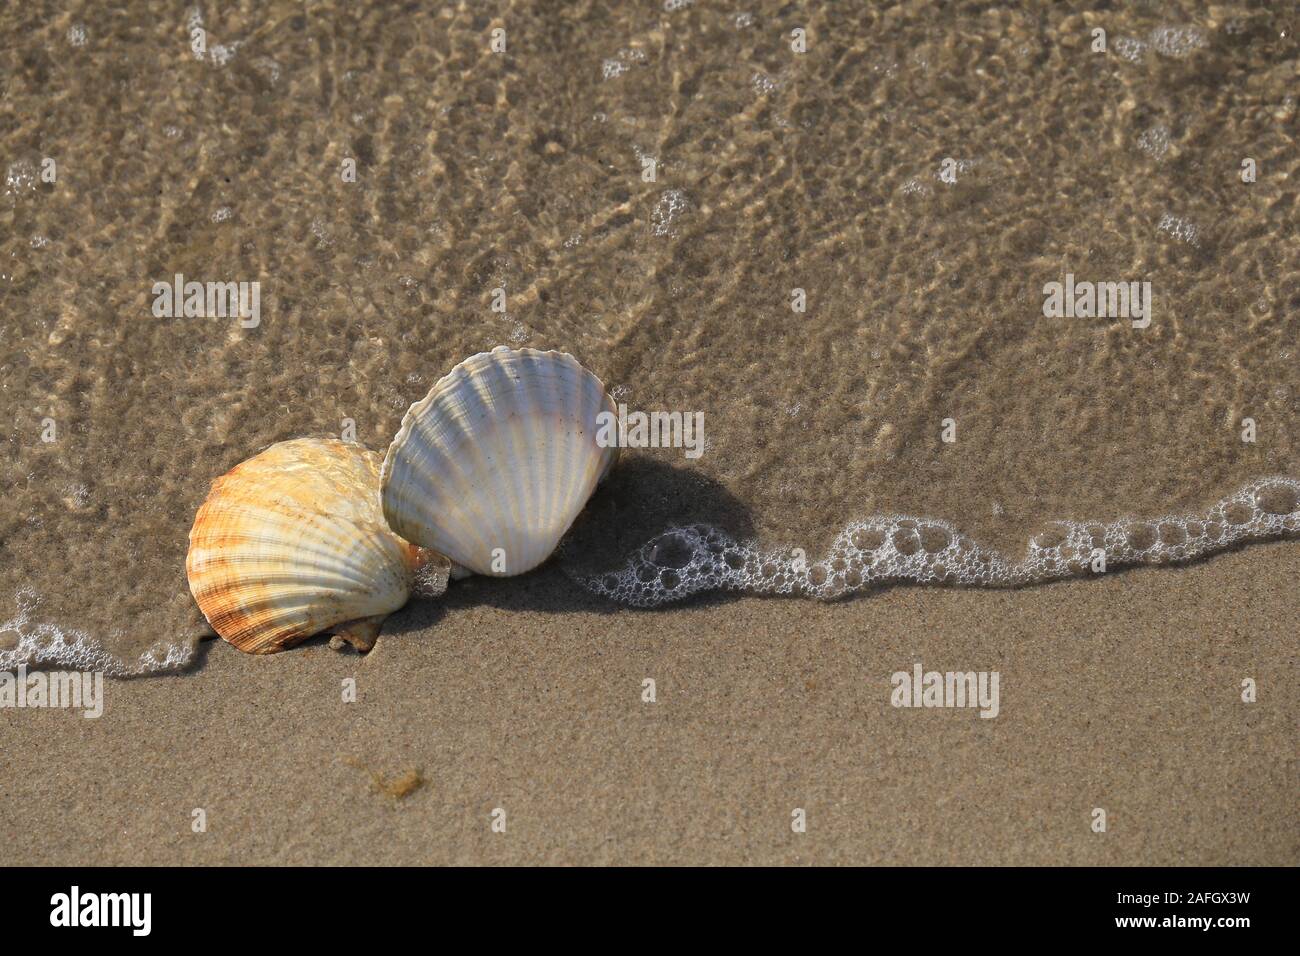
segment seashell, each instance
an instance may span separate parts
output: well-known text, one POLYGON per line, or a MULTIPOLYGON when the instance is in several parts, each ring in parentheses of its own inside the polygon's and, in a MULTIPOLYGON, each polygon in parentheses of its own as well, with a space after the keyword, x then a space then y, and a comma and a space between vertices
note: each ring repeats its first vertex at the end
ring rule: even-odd
POLYGON ((618 457, 618 448, 597 445, 598 414, 616 410, 601 381, 568 353, 515 350, 503 346, 467 359, 436 383, 425 398, 410 407, 382 465, 381 488, 383 515, 397 534, 448 556, 455 564, 481 575, 508 576, 527 572, 547 559, 618 457))
POLYGON ((383 521, 378 504, 380 456, 362 447, 335 440, 301 439, 277 443, 215 480, 193 523, 186 566, 190 590, 213 629, 224 639, 245 652, 264 654, 284 649, 326 630, 361 650, 370 650, 384 618, 406 602, 418 574, 432 593, 445 589, 449 562, 396 536, 383 521))

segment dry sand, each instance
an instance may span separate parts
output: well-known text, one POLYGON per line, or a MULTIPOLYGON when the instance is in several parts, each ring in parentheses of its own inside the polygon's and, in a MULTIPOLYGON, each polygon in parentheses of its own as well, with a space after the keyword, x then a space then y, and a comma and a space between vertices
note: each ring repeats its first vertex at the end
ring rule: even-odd
POLYGON ((724 597, 664 612, 641 612, 599 604, 553 569, 512 581, 463 581, 440 603, 416 604, 393 617, 370 657, 338 654, 319 641, 267 659, 245 656, 219 641, 207 644, 192 673, 109 683, 104 716, 96 721, 52 710, 5 710, 0 836, 27 864, 482 863, 1297 864, 1296 631, 1300 545, 1282 542, 1229 553, 1187 568, 1138 570, 1013 592, 899 588, 836 604, 724 597), (919 660, 929 669, 995 669, 1001 674, 1001 714, 985 721, 971 711, 893 709, 888 675, 919 660), (403 799, 380 793, 364 767, 391 783, 414 769, 427 782, 403 799), (796 806, 807 810, 808 833, 792 834, 789 815, 796 806), (1239 686, 1245 676, 1259 682, 1258 702, 1242 703, 1239 686), (1108 810, 1108 833, 1089 830, 1094 806, 1108 810), (342 703, 341 681, 356 677, 359 701, 342 703), (658 703, 640 701, 645 677, 656 679, 658 703), (194 807, 207 811, 208 832, 190 830, 194 807), (491 833, 490 813, 506 809, 506 833, 491 833))

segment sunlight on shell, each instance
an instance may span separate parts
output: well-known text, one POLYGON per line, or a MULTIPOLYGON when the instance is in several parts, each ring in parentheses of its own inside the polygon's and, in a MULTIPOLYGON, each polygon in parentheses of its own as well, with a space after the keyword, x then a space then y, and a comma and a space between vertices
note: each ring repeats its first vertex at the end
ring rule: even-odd
POLYGON ((449 563, 403 540, 386 527, 378 507, 379 456, 359 446, 335 440, 301 439, 275 444, 214 481, 208 497, 196 515, 186 565, 190 589, 209 622, 221 637, 247 653, 273 653, 327 630, 364 651, 372 645, 385 616, 404 605, 419 574, 431 594, 445 588, 449 563))
POLYGON ((597 415, 615 410, 615 404, 598 378, 566 353, 500 347, 468 358, 435 384, 427 396, 409 409, 382 466, 382 503, 385 518, 396 532, 478 574, 505 576, 525 573, 546 560, 616 460, 619 449, 597 445, 597 415))

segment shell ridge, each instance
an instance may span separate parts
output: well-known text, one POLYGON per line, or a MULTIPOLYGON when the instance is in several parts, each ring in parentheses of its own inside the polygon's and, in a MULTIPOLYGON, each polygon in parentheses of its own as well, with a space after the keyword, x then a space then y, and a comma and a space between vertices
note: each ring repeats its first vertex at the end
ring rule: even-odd
MULTIPOLYGON (((569 469, 562 476, 558 465, 561 460, 576 460, 570 432, 564 419, 564 409, 557 407, 551 411, 560 419, 562 426, 547 444, 547 485, 543 490, 542 500, 545 509, 538 515, 539 529, 554 527, 560 517, 568 499, 575 469, 569 469)), ((581 377, 573 376, 571 368, 565 363, 564 370, 577 384, 582 385, 581 377)))
POLYGON ((345 536, 340 534, 326 534, 323 528, 319 535, 306 535, 286 541, 265 531, 237 530, 191 538, 191 548, 198 563, 210 560, 233 564, 266 563, 309 557, 313 560, 309 566, 318 573, 332 572, 340 574, 366 566, 365 558, 372 558, 381 563, 396 559, 409 566, 411 562, 406 549, 396 539, 390 542, 365 536, 363 527, 354 525, 355 536, 350 543, 348 554, 339 554, 339 546, 345 536))
MULTIPOLYGON (((431 452, 425 456, 427 471, 434 483, 433 499, 441 513, 452 510, 464 520, 457 522, 442 521, 432 527, 433 537, 461 553, 472 553, 476 545, 486 553, 490 552, 499 533, 493 515, 476 504, 474 470, 491 472, 495 465, 494 450, 474 441, 474 429, 481 423, 490 422, 493 416, 489 396, 482 392, 480 377, 466 373, 460 377, 462 394, 445 395, 444 404, 450 406, 440 417, 444 435, 454 427, 458 440, 446 447, 444 453, 436 456, 431 452), (449 482, 439 474, 439 469, 450 466, 457 480, 449 482), (460 492, 449 491, 449 485, 460 492)), ((436 412, 444 410, 436 404, 429 411, 436 412)))
MULTIPOLYGON (((512 503, 508 535, 507 568, 527 566, 534 558, 528 543, 537 535, 536 514, 539 497, 539 485, 545 482, 547 476, 544 470, 538 469, 539 447, 546 439, 535 418, 516 411, 504 430, 510 440, 510 461, 514 466, 507 475, 519 493, 512 503)), ((549 396, 545 388, 548 378, 546 369, 537 367, 524 352, 519 361, 518 378, 507 382, 506 387, 518 392, 524 409, 538 408, 544 416, 549 396)), ((507 379, 513 378, 507 371, 507 379)))
POLYGON ((190 589, 206 618, 223 638, 248 653, 269 653, 288 647, 326 628, 351 619, 387 615, 407 601, 414 579, 415 551, 383 522, 379 494, 379 457, 361 446, 332 439, 298 439, 274 444, 214 480, 190 530, 186 572, 190 589))
POLYGON ((611 402, 600 380, 567 353, 499 347, 470 357, 437 381, 423 398, 410 406, 382 462, 380 511, 393 529, 412 543, 438 551, 458 565, 482 574, 518 574, 537 566, 552 553, 617 453, 600 447, 594 441, 594 413, 611 402), (506 571, 492 571, 491 551, 504 547, 507 561, 506 571))

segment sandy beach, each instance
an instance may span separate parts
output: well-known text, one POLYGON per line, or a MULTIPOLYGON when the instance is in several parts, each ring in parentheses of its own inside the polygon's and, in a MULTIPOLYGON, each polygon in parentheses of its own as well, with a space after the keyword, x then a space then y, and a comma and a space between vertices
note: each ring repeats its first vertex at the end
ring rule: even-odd
POLYGON ((1281 543, 1236 551, 1184 569, 1148 569, 1012 592, 898 588, 838 604, 725 597, 666 612, 611 609, 549 571, 516 581, 464 581, 443 602, 414 605, 394 617, 369 658, 337 653, 319 641, 274 657, 251 658, 218 641, 207 643, 192 674, 109 682, 101 719, 40 709, 5 712, 5 772, 0 783, 0 836, 25 849, 20 862, 75 864, 773 863, 1294 865, 1300 861, 1295 796, 1297 544, 1281 543), (1001 713, 983 720, 973 710, 891 708, 889 674, 917 662, 938 669, 973 667, 1001 672, 1001 713), (377 789, 366 767, 390 783, 413 769, 425 783, 400 799, 377 789), (1108 832, 1091 831, 1093 807, 1107 809, 1108 832), (1239 700, 1246 676, 1258 681, 1257 703, 1239 700), (357 702, 342 703, 341 681, 356 678, 357 702), (656 680, 657 703, 642 703, 642 680, 656 680), (807 832, 791 832, 793 809, 806 809, 807 832), (206 810, 207 833, 192 833, 193 809, 206 810), (506 833, 490 829, 496 808, 506 812, 506 833))
MULTIPOLYGON (((0 835, 28 863, 485 863, 1300 864, 1296 787, 1300 521, 1300 233, 1296 226, 1298 25, 1284 5, 1178 2, 1117 4, 669 2, 298 3, 31 0, 0 11, 0 676, 30 665, 114 674, 100 719, 54 709, 0 707, 0 835), (239 602, 271 580, 330 582, 296 605, 336 610, 360 591, 407 594, 406 542, 376 572, 362 546, 390 533, 378 478, 274 499, 293 521, 189 536, 214 481, 275 443, 313 437, 384 459, 411 407, 468 357, 500 347, 570 352, 613 407, 700 423, 693 440, 626 447, 547 564, 516 579, 471 578, 393 613, 369 656, 334 652, 322 637, 267 659, 246 656, 211 635, 186 574, 190 556, 239 602), (964 708, 895 707, 893 676, 916 668, 999 678, 997 717, 964 708), (290 542, 248 592, 228 583, 252 565, 228 554, 252 541, 290 542), (683 557, 659 536, 699 528, 683 557)), ((534 482, 507 506, 463 475, 559 467, 558 439, 531 457, 450 427, 446 456, 412 456, 411 510, 454 484, 429 526, 457 513, 483 549, 547 511, 534 482)), ((476 405, 513 422, 577 421, 577 414, 508 415, 480 396, 476 405)), ((546 485, 587 494, 601 465, 546 485)), ((263 472, 253 495, 298 466, 263 472)))

